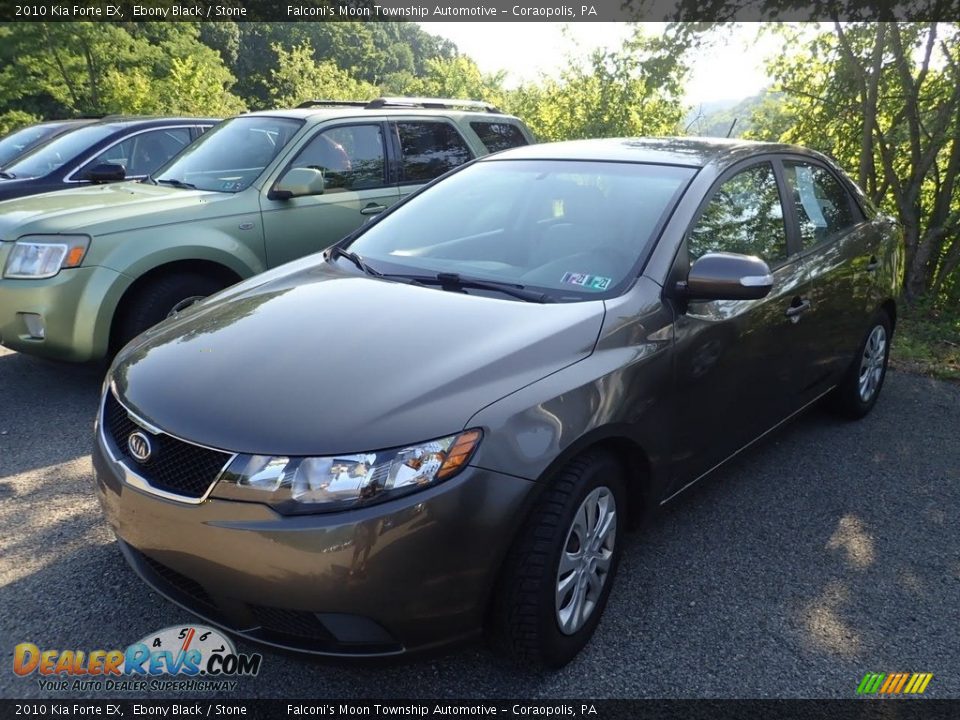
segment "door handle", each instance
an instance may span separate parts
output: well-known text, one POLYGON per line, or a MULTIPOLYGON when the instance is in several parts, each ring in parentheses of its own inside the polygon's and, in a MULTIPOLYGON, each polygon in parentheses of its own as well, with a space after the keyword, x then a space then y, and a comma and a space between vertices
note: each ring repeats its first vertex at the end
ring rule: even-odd
POLYGON ((359 211, 363 215, 374 215, 378 214, 386 209, 386 206, 374 203, 370 203, 359 211))
POLYGON ((801 315, 812 307, 809 299, 803 299, 799 304, 792 305, 786 309, 785 315, 794 322, 799 321, 801 315))
POLYGON ((880 268, 880 261, 874 256, 872 256, 869 263, 865 268, 867 272, 873 272, 880 268))

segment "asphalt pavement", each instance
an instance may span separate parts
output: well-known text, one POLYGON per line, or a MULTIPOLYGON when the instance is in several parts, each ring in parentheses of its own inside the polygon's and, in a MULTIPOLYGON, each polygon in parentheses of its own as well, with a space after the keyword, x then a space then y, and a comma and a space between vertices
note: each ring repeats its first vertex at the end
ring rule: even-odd
MULTIPOLYGON (((932 697, 960 697, 960 386, 891 371, 874 413, 858 423, 843 422, 815 408, 675 501, 649 527, 629 534, 624 560, 604 617, 590 645, 569 667, 551 674, 519 670, 477 643, 436 656, 385 663, 332 662, 282 654, 239 640, 238 650, 265 655, 259 676, 240 681, 236 696, 290 698, 638 698, 642 697, 741 698, 852 697, 865 672, 926 672, 935 675, 925 694, 932 697)), ((102 377, 99 369, 48 363, 0 349, 0 658, 0 698, 56 697, 63 694, 40 691, 35 675, 21 679, 12 672, 13 646, 30 641, 43 648, 119 649, 155 630, 192 621, 192 616, 152 592, 126 566, 93 496, 90 457, 93 419, 102 377)), ((103 696, 137 698, 114 691, 103 696)))

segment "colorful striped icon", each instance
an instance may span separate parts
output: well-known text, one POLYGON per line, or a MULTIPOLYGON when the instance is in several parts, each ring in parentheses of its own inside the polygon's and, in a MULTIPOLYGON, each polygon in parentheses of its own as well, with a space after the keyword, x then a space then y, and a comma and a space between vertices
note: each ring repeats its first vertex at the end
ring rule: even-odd
POLYGON ((889 695, 902 694, 909 694, 918 695, 923 694, 933 677, 931 673, 866 673, 857 689, 857 694, 885 694, 889 695))

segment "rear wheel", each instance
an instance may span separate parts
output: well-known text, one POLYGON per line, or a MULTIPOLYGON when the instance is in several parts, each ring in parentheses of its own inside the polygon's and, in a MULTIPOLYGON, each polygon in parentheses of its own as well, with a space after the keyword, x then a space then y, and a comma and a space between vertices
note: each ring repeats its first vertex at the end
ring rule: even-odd
POLYGON ((557 668, 566 664, 583 648, 593 634, 607 601, 620 557, 626 505, 622 470, 614 458, 606 453, 591 452, 571 462, 547 489, 508 555, 495 598, 494 639, 499 648, 521 663, 557 668))
POLYGON ((162 276, 136 290, 120 310, 121 314, 114 329, 113 342, 114 350, 117 350, 143 331, 199 300, 216 292, 225 287, 221 281, 205 275, 193 273, 181 273, 162 276))
POLYGON ((877 400, 885 378, 892 335, 891 321, 886 311, 879 311, 870 324, 869 329, 860 345, 858 353, 841 383, 834 391, 832 399, 832 407, 838 414, 851 419, 860 419, 871 411, 877 400))

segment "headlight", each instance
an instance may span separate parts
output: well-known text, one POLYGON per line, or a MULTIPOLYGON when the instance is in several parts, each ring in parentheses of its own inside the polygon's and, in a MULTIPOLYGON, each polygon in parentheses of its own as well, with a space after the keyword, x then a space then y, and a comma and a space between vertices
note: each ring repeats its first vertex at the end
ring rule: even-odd
POLYGON ((454 476, 467 465, 482 436, 481 430, 473 429, 458 434, 412 446, 384 451, 327 457, 295 457, 248 455, 238 455, 223 474, 212 495, 221 498, 267 503, 283 514, 327 512, 380 502, 435 485, 454 476))
POLYGON ((7 260, 4 272, 5 278, 38 279, 53 277, 63 268, 72 268, 80 265, 89 246, 90 238, 86 236, 57 235, 55 236, 26 236, 17 240, 7 260))

